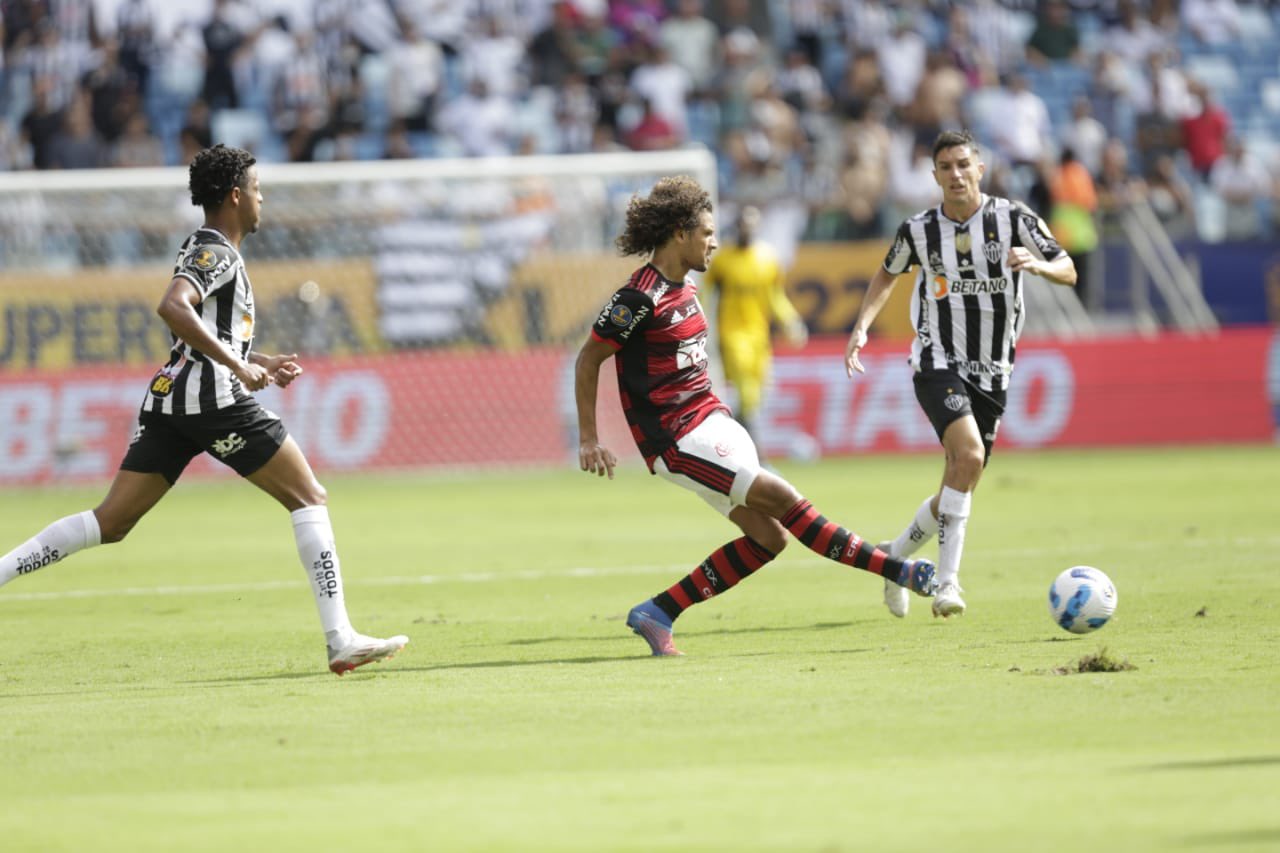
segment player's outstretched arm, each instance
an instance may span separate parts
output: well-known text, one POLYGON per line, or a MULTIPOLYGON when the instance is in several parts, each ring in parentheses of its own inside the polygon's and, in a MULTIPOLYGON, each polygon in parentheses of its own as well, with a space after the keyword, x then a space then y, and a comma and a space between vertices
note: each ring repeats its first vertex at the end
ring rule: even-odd
POLYGON ((887 302, 898 277, 880 266, 871 280, 854 324, 845 353, 846 374, 852 379, 854 372, 865 373, 865 368, 860 361, 859 353, 867 345, 867 331, 887 302))
POLYGON ((603 341, 589 338, 580 351, 575 365, 575 392, 579 429, 579 460, 581 470, 613 479, 617 459, 611 451, 599 444, 596 417, 596 408, 600 366, 615 353, 614 347, 603 341))

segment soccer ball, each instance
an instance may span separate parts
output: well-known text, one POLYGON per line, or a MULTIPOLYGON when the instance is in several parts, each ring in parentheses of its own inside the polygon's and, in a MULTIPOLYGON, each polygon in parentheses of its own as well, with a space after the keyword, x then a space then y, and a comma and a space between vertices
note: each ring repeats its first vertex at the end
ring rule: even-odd
POLYGON ((1048 596, 1049 611, 1054 622, 1067 631, 1077 634, 1089 633, 1100 628, 1108 622, 1116 609, 1118 598, 1115 586, 1106 574, 1096 568, 1085 566, 1076 566, 1061 572, 1051 585, 1048 596))

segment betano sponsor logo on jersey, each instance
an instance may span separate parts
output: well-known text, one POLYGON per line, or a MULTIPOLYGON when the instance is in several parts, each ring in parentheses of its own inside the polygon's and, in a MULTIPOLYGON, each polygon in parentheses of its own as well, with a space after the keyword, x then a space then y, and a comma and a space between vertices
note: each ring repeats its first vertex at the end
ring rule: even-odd
POLYGON ((936 299, 942 299, 953 295, 958 296, 1003 293, 1009 288, 1009 279, 1002 277, 991 279, 948 279, 944 276, 938 275, 933 278, 932 296, 936 299))

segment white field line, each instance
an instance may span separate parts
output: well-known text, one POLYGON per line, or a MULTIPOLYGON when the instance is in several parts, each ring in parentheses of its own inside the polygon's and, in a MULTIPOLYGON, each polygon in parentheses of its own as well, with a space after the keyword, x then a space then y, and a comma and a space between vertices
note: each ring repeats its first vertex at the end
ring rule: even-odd
MULTIPOLYGON (((594 578, 654 574, 673 575, 691 570, 695 563, 602 567, 571 567, 541 570, 519 570, 457 573, 445 575, 391 576, 365 579, 348 577, 347 584, 354 587, 367 586, 407 587, 454 583, 484 583, 574 578, 594 578)), ((0 592, 0 604, 6 601, 42 601, 120 597, 170 596, 268 591, 305 588, 305 580, 290 580, 213 584, 171 585, 112 589, 82 589, 48 592, 0 592)), ((1280 546, 1280 536, 1228 537, 1221 539, 1196 539, 1183 544, 1197 547, 1222 549, 1228 554, 1243 546, 1280 546)), ((997 554, 1003 558, 1032 559, 1052 557, 1060 560, 1063 548, 987 549, 986 555, 997 554)), ((1150 542, 1134 541, 1106 549, 1113 562, 1116 554, 1139 555, 1168 547, 1167 543, 1158 546, 1150 542)), ((787 557, 789 564, 809 566, 829 565, 828 561, 809 554, 791 554, 801 546, 793 543, 787 557)), ((1104 556, 1099 548, 1085 544, 1076 551, 1078 560, 1085 561, 1104 556)))

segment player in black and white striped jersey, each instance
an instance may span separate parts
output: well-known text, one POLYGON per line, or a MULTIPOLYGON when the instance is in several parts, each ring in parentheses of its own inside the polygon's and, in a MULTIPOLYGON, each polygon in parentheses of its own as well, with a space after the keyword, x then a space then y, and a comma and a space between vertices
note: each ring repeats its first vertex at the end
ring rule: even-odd
MULTIPOLYGON (((973 493, 989 458, 1003 412, 1018 340, 1025 318, 1022 290, 1023 273, 1032 273, 1060 285, 1075 286, 1075 264, 1053 237, 1044 221, 1022 203, 981 193, 980 182, 985 169, 976 142, 968 132, 950 131, 940 134, 933 146, 934 177, 943 191, 943 203, 903 221, 883 265, 872 278, 846 348, 846 372, 866 372, 858 356, 867 343, 867 330, 887 301, 899 274, 917 267, 910 313, 915 333, 910 352, 916 396, 944 446, 945 464, 941 488, 922 503, 908 527, 891 543, 884 545, 895 558, 910 555, 936 533, 939 541, 938 588, 932 606, 935 616, 961 615, 966 610, 957 578, 973 493)), ((895 616, 905 616, 909 600, 904 589, 886 581, 884 601, 895 616)))
POLYGON ((254 157, 244 150, 218 145, 197 154, 190 167, 191 201, 205 210, 205 224, 184 241, 171 279, 156 311, 171 330, 173 343, 169 360, 152 378, 139 415, 138 428, 105 499, 94 509, 60 519, 0 559, 0 585, 56 562, 84 548, 121 541, 137 523, 172 487, 191 460, 206 451, 280 502, 290 511, 298 553, 311 583, 325 635, 330 669, 340 675, 358 666, 391 657, 408 642, 404 635, 383 640, 358 634, 350 624, 324 487, 317 481, 303 453, 276 416, 262 408, 250 394, 274 383, 284 388, 303 373, 295 355, 267 355, 252 351, 255 316, 252 289, 238 248, 244 236, 257 231, 263 201, 254 157))

